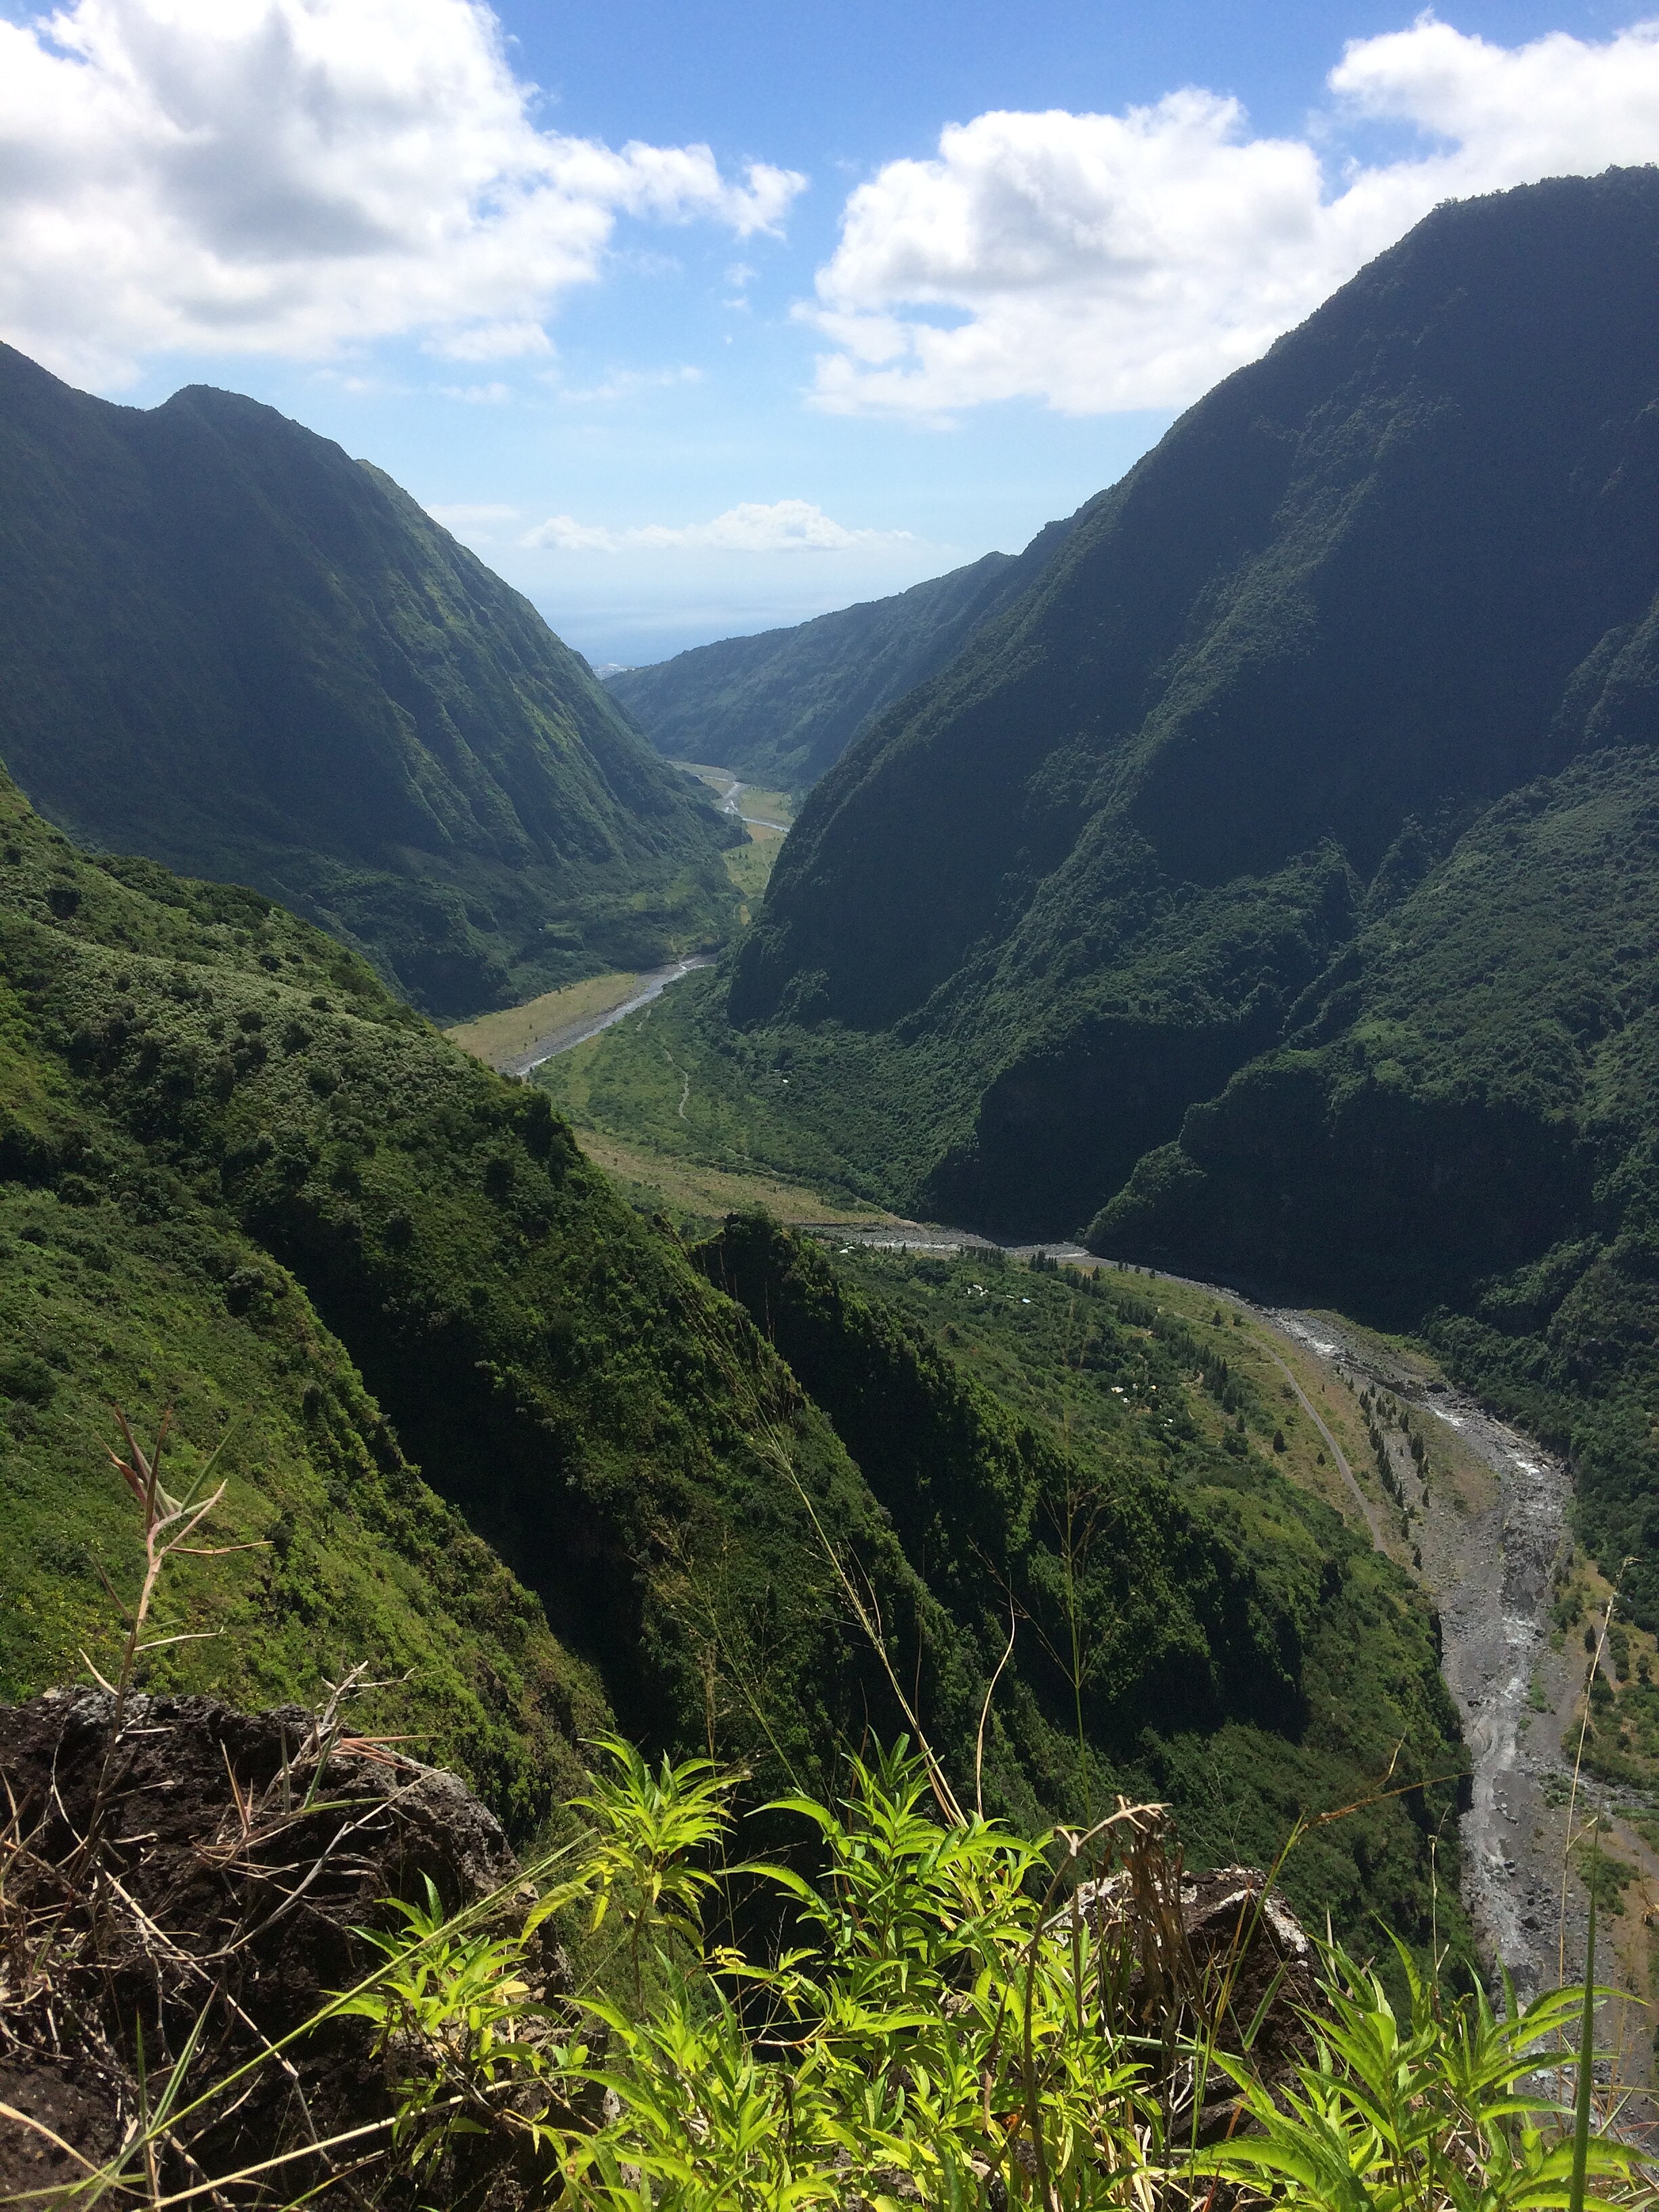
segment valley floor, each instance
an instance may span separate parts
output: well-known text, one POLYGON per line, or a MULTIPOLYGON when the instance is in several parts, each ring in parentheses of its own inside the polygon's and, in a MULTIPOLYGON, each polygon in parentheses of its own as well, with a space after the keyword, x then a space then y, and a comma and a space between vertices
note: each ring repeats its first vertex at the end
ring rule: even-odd
MULTIPOLYGON (((1571 1483, 1564 1465, 1451 1387, 1424 1353, 1338 1316, 1263 1308, 1231 1290, 1140 1271, 1194 1321, 1221 1305, 1243 1323, 1239 1347, 1286 1408, 1285 1475, 1316 1493, 1420 1583, 1441 1618, 1443 1674, 1458 1708, 1474 1765, 1462 1827, 1463 1897, 1487 1958, 1531 1991, 1574 1972, 1584 1950, 1584 1888, 1565 1875, 1569 1821, 1576 1833, 1593 1809, 1610 1819, 1602 1925, 1617 1966, 1603 1954, 1603 1973, 1639 2001, 1659 1999, 1659 1800, 1577 1771, 1589 1664, 1575 1620, 1562 1626, 1564 1585, 1594 1620, 1606 1604, 1607 1588, 1573 1547, 1565 1524, 1571 1483)), ((555 1096, 575 1121, 583 1146, 634 1199, 702 1223, 742 1206, 763 1206, 781 1220, 822 1232, 827 1249, 952 1253, 989 1245, 972 1233, 905 1222, 823 1182, 781 1174, 738 1143, 723 1153, 718 1128, 666 1131, 660 1101, 643 1102, 637 1129, 619 1127, 617 1083, 604 1091, 604 1127, 585 1125, 587 1055, 563 1063, 555 1096)), ((1619 2028, 1620 2078, 1645 2084, 1653 2078, 1652 2039, 1645 2010, 1626 2004, 1619 2028)), ((1039 1248, 1064 1264, 1102 1265, 1066 1240, 1039 1248)), ((1620 1673, 1629 1676, 1653 1640, 1632 1631, 1620 1673)), ((629 1066, 627 1046, 602 1064, 609 1070, 629 1066)), ((1000 1248, 1007 1258, 1030 1257, 1030 1245, 1000 1248)), ((690 1066, 672 1071, 690 1091, 690 1066)))

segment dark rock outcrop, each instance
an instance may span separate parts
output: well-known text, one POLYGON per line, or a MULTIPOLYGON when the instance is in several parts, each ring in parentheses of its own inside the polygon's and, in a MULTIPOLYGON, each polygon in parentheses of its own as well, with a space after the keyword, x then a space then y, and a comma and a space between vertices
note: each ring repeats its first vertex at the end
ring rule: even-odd
MULTIPOLYGON (((370 2023, 340 2017, 270 2052, 374 1962, 360 1927, 390 1919, 386 1899, 423 1900, 428 1880, 452 1910, 510 1885, 517 1864, 497 1822, 458 1778, 352 1733, 338 1706, 314 1715, 295 1706, 245 1715, 203 1698, 131 1697, 118 1718, 109 1694, 69 1687, 0 1711, 0 1780, 8 1801, 6 1920, 0 1936, 0 2100, 23 2118, 0 2119, 0 2197, 66 2183, 119 2152, 183 2057, 177 2121, 160 2154, 164 2175, 179 2187, 299 2152, 270 2177, 285 2202, 385 2142, 374 2132, 337 2153, 305 2155, 306 2146, 386 2120, 393 2106, 370 2023), (265 2053, 263 2063, 198 2102, 265 2053)), ((451 2202, 480 2193, 462 2177, 451 2202)))

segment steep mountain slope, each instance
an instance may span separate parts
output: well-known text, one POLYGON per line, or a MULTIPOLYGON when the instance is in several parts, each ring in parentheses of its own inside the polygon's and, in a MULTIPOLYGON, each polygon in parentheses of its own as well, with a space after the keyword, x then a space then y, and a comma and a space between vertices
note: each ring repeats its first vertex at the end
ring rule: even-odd
POLYGON ((949 661, 974 632, 1013 603, 1056 555, 1072 526, 1051 522, 1018 557, 997 553, 892 597, 840 610, 796 626, 690 649, 661 664, 612 673, 606 684, 665 757, 722 764, 757 783, 797 792, 805 790, 830 768, 866 723, 949 661))
MULTIPOLYGON (((1433 1629, 1419 1593, 1328 1508, 1280 1475, 1267 1446, 1285 1410, 1266 1403, 1227 1358, 1235 1334, 1219 1312, 1196 1329, 1111 1276, 994 1268, 983 1252, 946 1261, 848 1253, 833 1261, 754 1217, 733 1218, 694 1255, 712 1279, 739 1300, 827 1413, 938 1600, 988 1655, 1009 1644, 988 1720, 988 1761, 1036 1778, 1039 1802, 1093 1804, 1113 1788, 1142 1789, 1175 1803, 1189 1850, 1210 1863, 1275 1855, 1289 1830, 1288 1810, 1369 1799, 1400 1746, 1407 1773, 1451 1775, 1460 1767, 1455 1716, 1437 1671, 1433 1629)), ((1353 1832, 1298 1853, 1290 1881, 1302 1905, 1352 1925, 1367 1905, 1419 1942, 1427 1934, 1426 1838, 1455 1800, 1443 1788, 1408 1803, 1368 1803, 1353 1832)))
MULTIPOLYGON (((24 1693, 110 1652, 120 1632, 100 1575, 130 1593, 136 1562, 128 1501, 98 1453, 114 1399, 146 1430, 175 1407, 175 1465, 187 1483, 220 1443, 230 1486, 219 1537, 260 1548, 185 1564, 160 1626, 219 1633, 155 1655, 155 1682, 258 1698, 310 1694, 361 1660, 381 1682, 371 1717, 460 1763, 519 1826, 532 1826, 573 1770, 577 1740, 611 1717, 647 1741, 743 1759, 763 1794, 830 1772, 840 1744, 905 1728, 901 1681, 962 1789, 973 1787, 976 1731, 1002 1642, 1001 1583, 1051 1632, 1063 1573, 1051 1524, 1056 1499, 1084 1492, 1111 1537, 1088 1584, 1095 1645, 1080 1745, 1066 1686, 1028 1643, 1005 1678, 984 1764, 987 1803, 1039 1815, 1147 1768, 1152 1729, 1177 1802, 1203 1811, 1218 1755, 1238 1769, 1238 1818, 1273 1842, 1292 1814, 1368 1778, 1380 1712, 1425 1776, 1457 1766, 1427 1615, 1402 1580, 1255 1459, 1182 1418, 1189 1347, 1160 1343, 1150 1374, 1137 1316, 1102 1304, 1092 1358, 1168 1390, 1157 1437, 1113 1412, 1085 1453, 1036 1434, 867 1297, 828 1293, 823 1264, 768 1229, 739 1224, 693 1259, 621 1204, 537 1091, 491 1075, 390 996, 353 956, 250 891, 183 882, 149 860, 88 860, 0 783, 0 1695, 24 1693), (1372 1630, 1364 1723, 1326 1726, 1321 1671, 1363 1620, 1372 1630), (852 1589, 881 1625, 879 1653, 850 1606, 852 1589), (918 1469, 933 1487, 931 1518, 915 1510, 918 1469), (791 1299, 807 1323, 784 1340, 791 1299)), ((1350 1833, 1318 1869, 1318 1897, 1350 1918, 1375 1895, 1413 1924, 1425 1907, 1434 1795, 1350 1833)), ((1033 1277, 1033 1303, 1070 1295, 1033 1277)))
POLYGON ((1121 483, 1085 507, 1060 556, 1015 607, 979 632, 954 664, 878 722, 816 787, 785 849, 731 988, 731 1017, 835 1060, 839 1039, 884 1037, 939 1063, 924 1096, 895 1086, 890 1151, 935 1162, 901 1197, 948 1218, 1055 1235, 1091 1218, 1148 1148, 1175 1138, 1187 1108, 1284 1036, 1289 1011, 1358 930, 1369 888, 1409 881, 1495 799, 1591 748, 1652 735, 1648 631, 1659 568, 1659 172, 1557 181, 1439 210, 1285 339, 1194 408, 1121 483))
POLYGON ((389 995, 353 956, 249 891, 182 882, 149 860, 86 860, 0 781, 0 1012, 8 1054, 0 1099, 0 1200, 13 1236, 0 1483, 12 1508, 0 1607, 14 1691, 76 1669, 87 1629, 109 1619, 93 1560, 101 1552, 125 1581, 124 1504, 96 1445, 114 1391, 146 1425, 177 1405, 181 1472, 198 1465, 234 1420, 231 1534, 270 1547, 192 1574, 229 1646, 184 1644, 160 1659, 165 1680, 259 1692, 305 1688, 362 1658, 377 1676, 416 1671, 389 1703, 526 1819, 544 1809, 570 1737, 609 1710, 641 1736, 754 1755, 778 1783, 827 1759, 840 1732, 885 1707, 880 1667, 843 1632, 814 1522, 858 1556, 889 1617, 913 1623, 927 1598, 828 1426, 740 1316, 580 1158, 543 1097, 489 1073, 389 995), (744 1665, 763 1592, 770 1607, 765 1654, 744 1665))
POLYGON ((75 392, 12 349, 0 347, 0 757, 36 805, 84 844, 146 854, 191 873, 252 884, 294 907, 367 956, 417 1005, 450 1017, 523 997, 603 966, 644 966, 727 925, 733 903, 718 849, 731 836, 688 783, 664 768, 585 667, 527 605, 421 512, 389 479, 266 407, 227 392, 192 386, 147 413, 75 392))
POLYGON ((1659 1372, 1659 755, 1645 748, 1602 750, 1500 801, 1407 896, 1376 915, 1291 1012, 1285 1046, 1246 1065, 1218 1096, 1188 1110, 1177 1141, 1148 1154, 1089 1232, 1099 1249, 1281 1283, 1419 1326, 1497 1403, 1573 1457, 1583 1529, 1644 1626, 1659 1626, 1659 1441, 1651 1417, 1659 1372))

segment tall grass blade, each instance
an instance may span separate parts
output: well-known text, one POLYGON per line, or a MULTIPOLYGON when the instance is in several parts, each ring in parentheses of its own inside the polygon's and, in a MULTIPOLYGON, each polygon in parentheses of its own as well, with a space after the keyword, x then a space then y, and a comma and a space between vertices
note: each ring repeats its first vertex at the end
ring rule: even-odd
POLYGON ((1593 2081, 1595 1948, 1600 1838, 1598 1828, 1591 1872, 1579 2063, 1576 2087, 1572 2163, 1569 2201, 1570 2212, 1584 2212, 1593 2081))

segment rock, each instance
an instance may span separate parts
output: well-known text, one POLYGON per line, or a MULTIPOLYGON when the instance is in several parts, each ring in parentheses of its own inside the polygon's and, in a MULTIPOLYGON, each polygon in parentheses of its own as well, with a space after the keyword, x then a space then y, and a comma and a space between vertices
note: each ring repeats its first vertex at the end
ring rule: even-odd
MULTIPOLYGON (((422 1900, 428 1878, 452 1909, 510 1882, 517 1867, 499 1825, 458 1778, 352 1735, 337 1710, 317 1716, 295 1706, 246 1715, 202 1698, 131 1697, 116 1734, 108 1693, 67 1688, 0 1711, 0 1775, 15 1820, 3 1870, 8 1918, 0 1933, 0 1984, 6 1995, 3 2100, 39 2124, 0 2121, 0 2197, 54 2180, 80 2156, 99 2164, 120 2145, 139 2105, 139 2041, 152 2095, 202 2022, 184 2103, 310 2017, 327 1996, 353 1985, 375 1957, 355 1929, 392 1919, 382 1899, 422 1900), (56 1923, 49 1977, 33 1971, 40 1934, 56 1923)), ((238 2095, 191 2115, 170 2166, 176 2187, 386 2116, 392 2105, 369 2022, 337 2019, 247 2076, 238 2095)), ((323 2179, 328 2161, 307 2158, 280 2171, 282 2202, 323 2179)))
MULTIPOLYGON (((1217 2022, 1219 2049, 1237 2056, 1253 2022, 1257 2024, 1252 2050, 1255 2070, 1271 2087, 1289 2080, 1293 2066, 1312 2049, 1308 2019, 1322 2009, 1316 1983, 1315 1946, 1281 1897, 1269 1889, 1261 1869, 1234 1865, 1194 1875, 1155 1853, 1127 1871, 1079 1886, 1078 1905, 1093 1928, 1122 1935, 1127 2008, 1148 2033, 1161 2034, 1170 2018, 1189 2029, 1200 2019, 1217 2022)), ((1203 2087, 1199 2140, 1212 2141, 1231 2125, 1238 2100, 1219 2073, 1203 2087)), ((1185 2135, 1190 2124, 1192 2084, 1184 2074, 1169 2082, 1170 2133, 1185 2135)), ((1048 1923, 1058 1932, 1069 1920, 1069 1905, 1048 1923)))

